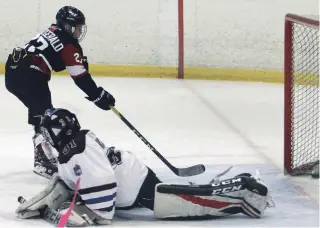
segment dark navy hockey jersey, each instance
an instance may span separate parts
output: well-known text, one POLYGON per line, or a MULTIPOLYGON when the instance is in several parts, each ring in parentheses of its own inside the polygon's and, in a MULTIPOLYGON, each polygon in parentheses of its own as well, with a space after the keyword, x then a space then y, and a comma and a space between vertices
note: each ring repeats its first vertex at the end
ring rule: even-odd
POLYGON ((54 25, 51 26, 51 27, 45 30, 41 33, 37 35, 26 44, 24 48, 26 49, 29 54, 34 54, 39 56, 43 59, 50 71, 60 72, 67 69, 71 76, 75 77, 83 75, 87 73, 87 71, 84 65, 83 53, 82 49, 77 40, 72 37, 71 35, 64 31, 54 25))

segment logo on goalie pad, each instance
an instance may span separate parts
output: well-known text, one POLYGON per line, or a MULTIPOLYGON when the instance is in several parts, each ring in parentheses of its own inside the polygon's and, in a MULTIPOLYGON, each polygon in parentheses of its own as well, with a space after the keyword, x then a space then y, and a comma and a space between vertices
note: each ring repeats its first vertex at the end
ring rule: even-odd
POLYGON ((242 187, 242 184, 239 184, 241 185, 226 187, 218 189, 214 189, 212 192, 212 195, 223 194, 232 192, 236 191, 240 191, 242 187))
POLYGON ((237 178, 235 179, 231 179, 222 181, 218 183, 215 183, 211 184, 213 188, 212 193, 212 195, 223 194, 232 192, 236 191, 240 191, 242 187, 242 180, 241 178, 237 178), (214 187, 218 187, 221 186, 221 188, 216 188, 214 187), (225 186, 225 185, 229 185, 230 186, 225 186))
POLYGON ((58 222, 60 218, 60 214, 57 212, 53 210, 45 210, 44 213, 44 218, 54 223, 58 223, 58 222))
POLYGON ((230 179, 222 181, 218 182, 220 183, 215 183, 211 184, 213 187, 223 185, 228 185, 232 184, 241 183, 242 181, 242 179, 240 178, 236 178, 234 179, 230 179))

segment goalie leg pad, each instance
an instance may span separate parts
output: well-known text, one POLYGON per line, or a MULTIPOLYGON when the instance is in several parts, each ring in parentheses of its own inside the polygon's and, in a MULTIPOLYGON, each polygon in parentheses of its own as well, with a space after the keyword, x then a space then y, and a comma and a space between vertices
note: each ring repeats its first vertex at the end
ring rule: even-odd
POLYGON ((243 176, 229 179, 210 185, 180 185, 158 184, 155 189, 155 197, 154 216, 157 218, 169 218, 186 217, 191 218, 211 216, 212 217, 221 217, 239 213, 243 213, 251 217, 258 218, 261 216, 266 207, 268 198, 267 194, 268 190, 266 186, 257 182, 254 178, 243 176))
MULTIPOLYGON (((74 224, 84 224, 89 225, 91 226, 96 224, 103 225, 107 225, 111 224, 111 221, 100 216, 98 214, 91 210, 89 208, 82 204, 78 204, 74 205, 73 209, 69 218, 69 222, 71 222, 74 224)), ((60 209, 59 212, 63 214, 67 211, 70 205, 70 202, 65 202, 67 203, 62 204, 60 209)))
POLYGON ((63 183, 60 180, 57 174, 55 174, 46 188, 35 196, 28 200, 22 203, 15 211, 18 216, 22 218, 28 218, 29 213, 29 217, 36 216, 37 212, 31 213, 31 211, 38 211, 45 208, 46 207, 48 207, 52 209, 57 210, 63 202, 68 201, 72 195, 70 193, 63 183))

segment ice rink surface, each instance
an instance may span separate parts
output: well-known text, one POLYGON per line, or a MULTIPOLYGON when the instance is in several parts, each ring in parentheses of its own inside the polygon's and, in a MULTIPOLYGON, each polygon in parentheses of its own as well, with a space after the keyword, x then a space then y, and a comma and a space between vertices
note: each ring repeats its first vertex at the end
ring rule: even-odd
MULTIPOLYGON (((144 209, 135 210, 117 214, 111 227, 246 227, 319 227, 319 181, 308 177, 291 178, 283 175, 283 84, 277 84, 163 79, 122 78, 95 78, 96 82, 114 95, 118 109, 169 161, 180 168, 201 163, 206 165, 207 170, 204 174, 188 178, 180 178, 174 175, 127 127, 112 111, 106 112, 97 108, 85 99, 82 91, 77 88, 72 79, 65 77, 53 77, 50 83, 54 106, 68 109, 76 113, 82 127, 93 131, 108 144, 132 151, 139 158, 152 167, 163 181, 182 183, 193 181, 200 184, 208 183, 213 177, 231 165, 235 166, 225 177, 229 177, 244 172, 254 172, 258 169, 269 187, 276 207, 267 209, 263 218, 253 219, 243 215, 232 216, 216 220, 198 221, 157 221, 152 218, 151 212, 144 209)), ((18 205, 17 196, 31 197, 43 188, 48 181, 32 173, 33 161, 32 129, 27 123, 27 109, 5 89, 3 77, 1 77, 0 88, 1 99, 0 138, 0 227, 53 227, 43 220, 21 220, 15 217, 14 211, 18 205)))

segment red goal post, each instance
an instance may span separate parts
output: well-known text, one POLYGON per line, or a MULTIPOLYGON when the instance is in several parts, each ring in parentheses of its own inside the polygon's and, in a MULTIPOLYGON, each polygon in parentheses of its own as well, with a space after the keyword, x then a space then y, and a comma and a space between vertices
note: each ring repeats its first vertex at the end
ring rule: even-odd
POLYGON ((320 107, 319 102, 320 96, 319 89, 319 18, 295 15, 296 14, 286 14, 285 19, 284 62, 284 72, 285 76, 284 83, 284 102, 285 106, 284 111, 284 170, 286 174, 295 175, 299 175, 310 174, 319 168, 319 161, 320 139, 319 130, 320 126, 319 122, 320 118, 319 115, 320 107))

